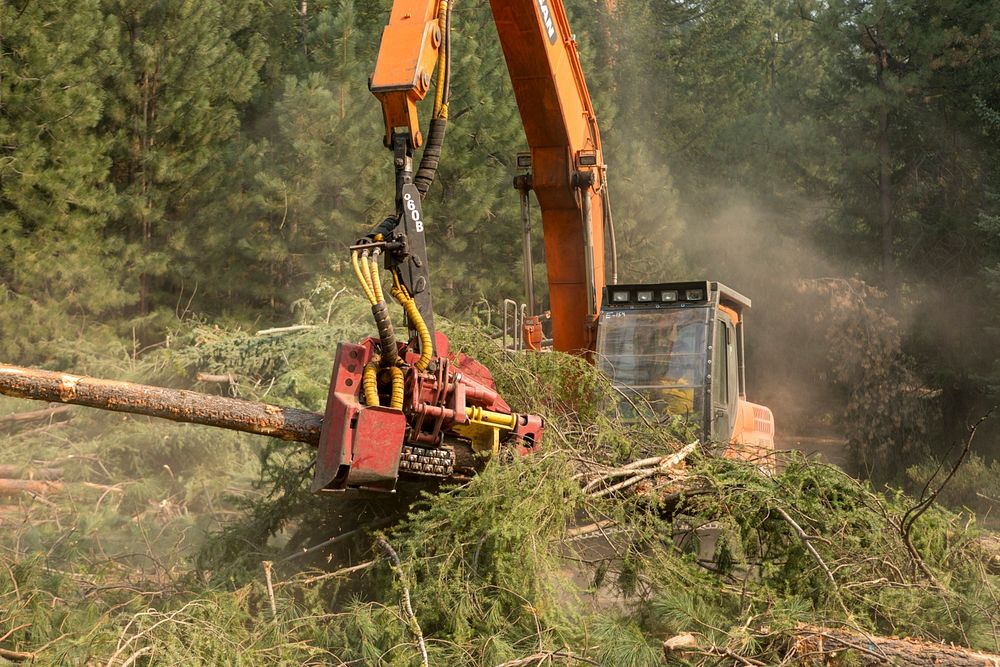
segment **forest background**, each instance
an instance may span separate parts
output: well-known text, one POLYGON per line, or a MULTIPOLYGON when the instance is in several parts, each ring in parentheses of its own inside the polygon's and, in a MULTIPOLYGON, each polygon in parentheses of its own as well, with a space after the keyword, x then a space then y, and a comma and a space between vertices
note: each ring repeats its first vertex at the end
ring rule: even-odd
MULTIPOLYGON (((998 401, 1000 263, 1000 5, 974 0, 840 0, 620 1, 613 16, 601 1, 567 2, 605 138, 625 281, 718 278, 754 298, 749 340, 752 398, 773 407, 782 433, 826 432, 848 437, 857 468, 877 481, 903 480, 907 466, 953 454, 968 425, 998 401)), ((205 322, 233 330, 301 322, 317 294, 335 295, 353 282, 345 266, 346 246, 389 212, 392 177, 377 104, 365 88, 390 3, 338 1, 84 0, 70 4, 9 0, 0 9, 0 357, 14 363, 84 371, 101 355, 136 357, 163 347, 184 323, 205 322)), ((456 6, 453 121, 442 169, 426 203, 437 307, 448 318, 484 320, 503 298, 522 294, 517 197, 510 186, 515 154, 526 146, 486 1, 467 0, 456 6)), ((997 476, 998 431, 984 428, 977 441, 978 486, 997 476)))

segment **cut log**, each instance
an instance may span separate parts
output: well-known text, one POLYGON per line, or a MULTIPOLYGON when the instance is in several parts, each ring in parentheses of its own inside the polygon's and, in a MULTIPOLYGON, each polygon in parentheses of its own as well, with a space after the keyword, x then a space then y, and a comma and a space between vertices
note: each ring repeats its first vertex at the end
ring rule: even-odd
POLYGON ((49 493, 61 491, 63 486, 60 482, 28 480, 0 479, 0 496, 15 496, 25 493, 43 495, 49 493))
POLYGON ((87 406, 101 409, 161 418, 179 422, 200 424, 310 444, 318 445, 323 416, 313 412, 232 398, 208 395, 196 392, 90 378, 63 373, 0 365, 0 394, 21 398, 87 406))
POLYGON ((63 478, 63 469, 59 468, 33 468, 25 466, 5 465, 0 465, 0 478, 11 479, 50 480, 57 480, 63 478))
POLYGON ((200 372, 196 374, 196 381, 209 384, 235 384, 237 381, 235 376, 231 374, 212 374, 200 372))
POLYGON ((799 635, 794 644, 791 657, 800 659, 805 664, 829 664, 829 660, 835 656, 850 653, 852 664, 867 666, 904 664, 919 667, 1000 667, 1000 655, 981 653, 965 648, 917 640, 868 635, 845 629, 803 626, 798 629, 799 635))
MULTIPOLYGON (((1000 655, 982 653, 966 648, 918 640, 870 635, 851 630, 804 625, 800 625, 796 630, 790 649, 781 664, 828 666, 844 664, 872 667, 878 665, 906 665, 920 667, 1000 667, 1000 655)), ((668 661, 689 659, 694 656, 725 658, 743 666, 756 666, 766 664, 753 657, 742 656, 727 648, 704 644, 704 638, 690 633, 685 633, 663 641, 663 652, 668 661)))
POLYGON ((13 413, 0 418, 0 427, 9 429, 18 427, 23 424, 32 423, 41 421, 62 419, 65 418, 72 408, 67 405, 58 405, 45 409, 26 412, 13 413))

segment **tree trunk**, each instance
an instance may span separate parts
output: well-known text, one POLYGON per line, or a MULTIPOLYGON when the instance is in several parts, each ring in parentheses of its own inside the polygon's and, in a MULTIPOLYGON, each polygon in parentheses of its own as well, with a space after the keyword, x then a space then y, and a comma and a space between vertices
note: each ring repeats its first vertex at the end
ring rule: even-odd
POLYGON ((891 296, 895 291, 894 230, 892 186, 891 177, 891 152, 889 140, 889 124, 888 91, 886 80, 889 56, 887 49, 877 41, 876 66, 876 76, 881 98, 878 115, 879 189, 879 214, 881 230, 881 260, 884 286, 891 296))
POLYGON ((318 445, 323 416, 312 412, 237 399, 210 395, 195 392, 89 378, 54 372, 0 365, 0 394, 22 398, 88 406, 113 411, 145 415, 180 422, 200 424, 306 443, 314 446, 318 445))
MULTIPOLYGON (((847 664, 865 667, 880 665, 907 665, 919 667, 1000 667, 1000 655, 982 653, 966 648, 937 643, 864 634, 851 630, 802 625, 794 631, 794 639, 782 664, 811 665, 822 666, 847 664)), ((745 657, 726 647, 706 646, 701 638, 691 633, 685 633, 663 641, 663 652, 668 661, 675 659, 688 659, 694 656, 724 658, 728 664, 757 665, 766 664, 751 657, 745 657)))
POLYGON ((60 482, 47 481, 27 480, 0 479, 0 497, 9 496, 15 496, 25 493, 42 495, 48 493, 61 491, 63 487, 60 482))

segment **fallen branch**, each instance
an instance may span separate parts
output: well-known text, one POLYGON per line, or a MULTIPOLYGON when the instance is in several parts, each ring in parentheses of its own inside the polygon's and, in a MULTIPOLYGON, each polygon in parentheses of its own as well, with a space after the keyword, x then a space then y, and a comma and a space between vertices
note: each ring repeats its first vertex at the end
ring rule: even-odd
POLYGON ((911 639, 902 639, 869 635, 850 630, 809 626, 801 626, 797 631, 797 636, 789 658, 808 659, 825 664, 825 659, 850 651, 855 661, 851 663, 866 667, 870 665, 903 664, 919 667, 1000 667, 1000 655, 982 653, 965 648, 911 639))
POLYGON ((716 658, 726 658, 746 667, 761 667, 767 664, 738 654, 727 648, 714 646, 704 647, 700 646, 697 637, 691 633, 684 633, 664 641, 662 646, 665 658, 669 662, 679 659, 683 660, 685 655, 690 654, 716 658))
POLYGON ((399 581, 402 591, 401 607, 409 630, 416 640, 421 657, 423 667, 429 667, 429 659, 423 634, 412 607, 410 590, 407 585, 399 556, 385 537, 380 535, 377 541, 379 546, 391 561, 392 568, 399 581))
POLYGON ((393 518, 383 518, 370 523, 366 525, 340 534, 301 551, 292 554, 282 559, 279 563, 285 563, 330 547, 350 539, 360 534, 365 531, 373 530, 387 525, 392 522, 393 518))
POLYGON ((312 330, 318 327, 315 325, 296 325, 292 326, 272 328, 258 331, 255 335, 258 336, 263 336, 277 334, 291 333, 308 330, 312 330))
POLYGON ((0 648, 0 658, 13 662, 24 662, 33 661, 36 657, 36 653, 14 651, 0 648))
POLYGON ((656 475, 669 473, 688 457, 697 447, 699 443, 695 441, 687 445, 677 452, 666 456, 650 458, 628 464, 622 467, 603 473, 585 485, 583 489, 584 493, 599 498, 607 496, 627 488, 656 475), (622 477, 627 477, 623 481, 607 486, 603 486, 611 481, 622 477))
POLYGON ((0 465, 0 478, 5 479, 51 480, 57 480, 63 477, 63 468, 33 468, 24 466, 6 465, 0 465))
POLYGON ((599 665, 599 663, 567 651, 557 651, 541 652, 521 658, 507 661, 496 666, 499 667, 535 667, 550 662, 554 664, 556 659, 560 659, 565 660, 567 665, 573 662, 580 662, 593 665, 599 665))
POLYGON ((7 496, 15 496, 24 493, 40 495, 61 491, 63 486, 60 482, 28 480, 0 479, 0 497, 7 496))
POLYGON ((312 576, 305 578, 291 579, 279 582, 273 585, 275 589, 288 585, 302 586, 345 576, 364 570, 375 564, 376 560, 369 560, 356 565, 343 568, 334 571, 312 576))
POLYGON ((969 454, 978 429, 992 414, 993 410, 990 411, 969 428, 969 434, 965 442, 961 453, 949 472, 939 486, 928 494, 927 491, 933 478, 929 479, 921 495, 920 501, 906 512, 900 520, 898 526, 901 536, 914 563, 931 583, 938 588, 943 588, 935 576, 930 570, 916 548, 912 541, 912 529, 916 522, 923 513, 927 511, 957 472, 969 454))
POLYGON ((63 417, 71 410, 71 406, 59 405, 44 409, 10 414, 4 417, 0 418, 0 426, 8 428, 18 428, 20 425, 49 420, 54 420, 58 417, 63 417))

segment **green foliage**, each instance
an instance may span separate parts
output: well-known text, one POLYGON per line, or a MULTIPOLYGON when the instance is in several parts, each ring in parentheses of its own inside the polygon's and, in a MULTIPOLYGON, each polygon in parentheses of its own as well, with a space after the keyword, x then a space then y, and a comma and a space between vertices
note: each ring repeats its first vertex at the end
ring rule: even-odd
MULTIPOLYGON (((962 465, 941 491, 938 501, 946 506, 954 508, 965 508, 973 510, 983 517, 990 517, 1000 504, 1000 461, 989 462, 980 456, 972 454, 962 465)), ((909 467, 906 471, 907 488, 917 494, 924 488, 936 488, 941 485, 946 474, 951 470, 951 465, 930 461, 909 467)))

